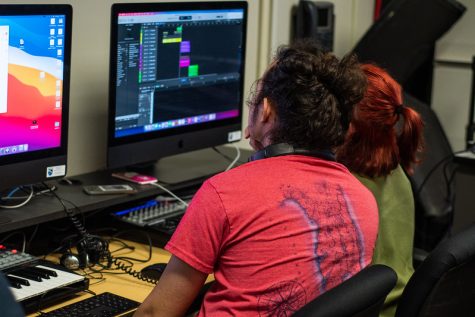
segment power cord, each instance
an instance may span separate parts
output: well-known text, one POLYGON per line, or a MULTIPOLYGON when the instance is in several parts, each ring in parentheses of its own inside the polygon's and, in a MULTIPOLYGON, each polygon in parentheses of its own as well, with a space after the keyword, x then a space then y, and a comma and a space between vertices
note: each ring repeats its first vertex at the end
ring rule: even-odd
POLYGON ((68 208, 64 202, 64 201, 58 194, 53 191, 49 192, 59 201, 62 206, 64 211, 66 214, 70 219, 75 227, 81 235, 83 237, 84 237, 88 234, 85 228, 73 212, 68 208))
POLYGON ((420 197, 419 196, 427 182, 433 174, 440 166, 441 165, 450 159, 451 159, 457 154, 462 153, 467 151, 463 150, 461 151, 454 152, 446 156, 436 163, 426 175, 421 183, 415 193, 416 197, 420 197))
MULTIPOLYGON (((171 191, 157 182, 152 182, 154 183, 150 183, 150 185, 157 187, 161 189, 169 194, 174 198, 180 202, 185 206, 188 207, 189 204, 181 198, 179 197, 171 191)), ((240 148, 235 144, 237 143, 232 143, 236 150, 236 155, 232 162, 229 164, 225 170, 226 171, 230 170, 239 160, 241 153, 240 148)), ((217 148, 213 147, 213 150, 225 157, 229 159, 230 158, 226 155, 220 152, 217 148)))
POLYGON ((230 170, 238 161, 240 157, 241 153, 239 147, 235 144, 237 143, 232 143, 232 144, 235 148, 237 152, 236 155, 235 159, 231 162, 225 170, 226 171, 230 170))
MULTIPOLYGON (((50 192, 56 197, 63 207, 63 209, 79 232, 81 239, 77 245, 78 253, 82 249, 89 257, 90 263, 94 265, 96 264, 108 269, 113 265, 118 269, 138 279, 153 284, 157 284, 156 280, 144 277, 141 273, 133 269, 130 260, 142 262, 149 262, 152 256, 152 242, 150 236, 144 232, 147 238, 149 246, 149 253, 147 259, 138 259, 130 257, 113 257, 109 249, 109 241, 93 235, 89 234, 86 229, 71 210, 67 207, 62 198, 58 196, 55 192, 50 192), (107 265, 104 267, 101 262, 103 259, 107 261, 107 265)), ((114 235, 111 239, 116 239, 117 235, 125 233, 121 232, 114 235)), ((75 209, 80 209, 76 205, 75 209)), ((92 270, 95 270, 91 267, 92 270)))
POLYGON ((34 195, 34 191, 33 186, 29 186, 30 190, 28 196, 24 197, 17 197, 13 196, 18 190, 22 190, 23 188, 22 187, 18 187, 14 189, 5 197, 0 197, 0 201, 10 200, 25 199, 24 201, 16 205, 8 205, 0 204, 0 208, 9 209, 14 209, 19 208, 26 205, 33 197, 34 195))
POLYGON ((454 152, 444 157, 433 166, 426 175, 415 193, 415 198, 419 199, 423 189, 427 182, 438 168, 442 165, 442 171, 445 183, 446 191, 446 195, 445 200, 446 204, 444 207, 444 212, 450 216, 449 220, 449 233, 452 226, 453 220, 453 207, 455 199, 455 193, 452 188, 452 184, 457 169, 456 165, 448 176, 450 163, 454 156, 460 153, 467 152, 464 150, 454 152))
MULTIPOLYGON (((79 255, 80 253, 83 257, 87 259, 86 265, 95 264, 99 263, 103 258, 107 259, 110 263, 110 254, 108 246, 108 242, 100 237, 89 234, 86 229, 79 220, 76 216, 66 205, 64 201, 58 194, 53 191, 50 191, 56 199, 60 202, 63 207, 64 211, 78 231, 80 235, 80 239, 76 246, 79 255)), ((78 206, 74 207, 79 210, 78 206)), ((47 185, 43 183, 45 187, 47 185)))
POLYGON ((35 188, 37 185, 20 186, 13 189, 5 196, 0 197, 0 201, 14 201, 22 200, 24 201, 16 205, 10 205, 0 204, 0 208, 9 209, 14 209, 19 208, 25 205, 30 202, 32 198, 49 192, 56 189, 56 186, 48 187, 43 183, 44 186, 46 186, 46 189, 41 189, 35 188), (15 194, 20 191, 24 192, 27 195, 18 196, 15 194))
MULTIPOLYGON (((227 160, 231 162, 235 159, 224 153, 222 151, 216 147, 212 147, 213 150, 217 153, 222 156, 227 160)), ((236 161, 241 164, 247 163, 244 161, 238 161, 240 160, 236 161)), ((231 143, 234 144, 236 143, 231 143)))
POLYGON ((161 189, 169 194, 174 198, 180 202, 187 207, 188 207, 189 204, 185 201, 179 197, 171 191, 165 187, 161 185, 156 182, 152 183, 149 184, 156 187, 157 187, 161 189))
POLYGON ((147 239, 149 248, 148 249, 148 257, 145 259, 137 259, 137 258, 122 256, 113 258, 111 255, 111 263, 115 265, 119 269, 132 276, 138 279, 146 282, 152 284, 156 284, 158 280, 148 278, 144 276, 138 271, 132 269, 132 264, 132 263, 128 261, 135 261, 144 263, 150 261, 152 257, 152 241, 150 235, 146 232, 134 230, 123 231, 118 233, 114 235, 111 239, 116 239, 117 236, 131 232, 138 232, 144 235, 147 239), (127 265, 126 262, 129 262, 131 265, 127 265))
POLYGON ((156 284, 157 280, 144 277, 140 272, 133 269, 133 261, 140 262, 144 263, 150 261, 152 256, 152 242, 150 236, 145 232, 134 230, 127 230, 115 234, 111 237, 106 239, 109 242, 114 241, 120 242, 123 246, 118 249, 110 252, 109 253, 106 266, 101 263, 97 263, 98 269, 92 266, 86 268, 93 273, 85 272, 85 274, 92 276, 91 274, 100 274, 99 281, 100 283, 104 274, 127 274, 142 281, 152 284, 156 284), (143 259, 125 256, 113 256, 112 254, 121 250, 125 249, 134 250, 135 248, 129 245, 116 237, 119 235, 124 234, 129 232, 137 232, 143 234, 147 238, 148 242, 148 254, 147 258, 143 259), (120 270, 123 272, 112 272, 108 270, 120 270))
POLYGON ((116 265, 117 268, 134 277, 138 279, 154 285, 158 282, 157 280, 148 278, 144 276, 139 272, 133 269, 132 266, 128 266, 122 261, 116 258, 112 258, 111 261, 112 264, 116 265))

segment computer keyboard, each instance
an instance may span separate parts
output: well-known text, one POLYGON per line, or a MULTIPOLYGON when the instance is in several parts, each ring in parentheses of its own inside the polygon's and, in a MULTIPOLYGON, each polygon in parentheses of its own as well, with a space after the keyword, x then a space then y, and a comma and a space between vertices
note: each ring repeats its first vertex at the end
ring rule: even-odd
POLYGON ((125 316, 131 316, 140 303, 109 292, 105 292, 66 306, 41 315, 41 316, 54 317, 102 317, 125 316))

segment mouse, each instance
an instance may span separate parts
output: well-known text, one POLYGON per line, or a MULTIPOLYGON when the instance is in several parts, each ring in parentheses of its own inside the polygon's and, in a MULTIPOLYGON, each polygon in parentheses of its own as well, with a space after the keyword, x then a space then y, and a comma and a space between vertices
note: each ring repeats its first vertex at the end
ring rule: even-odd
POLYGON ((151 279, 158 280, 164 271, 167 264, 168 263, 156 263, 150 265, 143 268, 140 272, 142 276, 151 279))

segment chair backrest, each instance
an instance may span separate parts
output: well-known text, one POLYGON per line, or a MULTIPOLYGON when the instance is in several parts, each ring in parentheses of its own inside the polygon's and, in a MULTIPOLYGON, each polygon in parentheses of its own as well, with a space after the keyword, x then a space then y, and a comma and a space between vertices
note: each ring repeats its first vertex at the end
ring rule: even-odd
POLYGON ((473 316, 473 303, 475 299, 475 224, 470 227, 446 240, 434 249, 416 270, 406 286, 400 298, 396 312, 396 317, 422 317, 473 316))
POLYGON ((446 235, 450 227, 453 215, 454 191, 454 184, 447 181, 444 171, 447 175, 451 175, 455 168, 452 158, 453 151, 445 132, 435 112, 426 104, 408 94, 404 94, 404 104, 409 106, 418 112, 421 116, 424 122, 424 152, 421 158, 421 162, 414 167, 414 175, 408 175, 411 182, 416 206, 416 220, 415 239, 414 243, 415 247, 430 252, 446 235))
POLYGON ((462 16, 466 9, 463 5, 456 0, 392 0, 385 8, 381 15, 359 41, 353 50, 361 62, 374 62, 388 70, 395 79, 403 86, 423 62, 428 58, 432 59, 434 43, 462 16))
POLYGON ((325 317, 378 317, 382 306, 388 293, 392 290, 395 285, 397 280, 397 276, 394 270, 384 265, 379 264, 369 266, 341 284, 326 292, 307 304, 293 315, 295 317, 308 317, 312 316, 325 317))

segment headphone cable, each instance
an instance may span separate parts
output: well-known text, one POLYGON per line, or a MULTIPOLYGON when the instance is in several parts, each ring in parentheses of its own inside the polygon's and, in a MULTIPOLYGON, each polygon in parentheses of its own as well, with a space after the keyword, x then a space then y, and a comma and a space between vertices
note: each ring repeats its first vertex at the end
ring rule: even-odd
POLYGON ((466 150, 464 150, 460 151, 454 152, 444 157, 436 163, 426 175, 421 183, 415 192, 415 196, 418 198, 422 191, 424 186, 439 166, 450 159, 454 159, 452 158, 457 154, 462 153, 467 151, 466 150))

